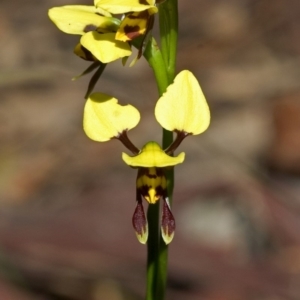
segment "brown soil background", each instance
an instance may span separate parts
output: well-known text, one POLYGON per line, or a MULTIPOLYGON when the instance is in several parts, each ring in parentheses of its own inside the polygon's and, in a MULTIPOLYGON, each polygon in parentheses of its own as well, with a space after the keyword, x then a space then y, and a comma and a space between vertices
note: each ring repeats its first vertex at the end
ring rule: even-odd
MULTIPOLYGON (((178 70, 191 69, 197 76, 211 108, 212 122, 208 131, 203 135, 187 138, 179 149, 187 154, 186 162, 176 168, 176 184, 173 209, 177 223, 176 234, 169 251, 169 275, 167 300, 263 300, 300 299, 300 10, 299 0, 211 0, 179 1, 180 23, 178 70)), ((101 144, 93 142, 84 135, 82 128, 82 113, 88 76, 72 83, 71 78, 84 70, 88 65, 71 53, 78 38, 60 33, 47 17, 47 11, 50 7, 76 3, 72 1, 3 0, 0 4, 0 251, 0 300, 47 299, 84 300, 144 299, 146 248, 137 242, 131 224, 131 219, 135 204, 135 171, 125 166, 121 159, 122 145, 116 141, 101 144)), ((122 67, 120 60, 110 65, 97 85, 96 90, 114 95, 122 103, 132 103, 141 111, 142 121, 130 134, 131 139, 139 146, 150 140, 161 141, 161 130, 154 118, 153 111, 158 95, 151 71, 142 59, 134 68, 122 67)), ((76 2, 91 5, 89 1, 76 2)))

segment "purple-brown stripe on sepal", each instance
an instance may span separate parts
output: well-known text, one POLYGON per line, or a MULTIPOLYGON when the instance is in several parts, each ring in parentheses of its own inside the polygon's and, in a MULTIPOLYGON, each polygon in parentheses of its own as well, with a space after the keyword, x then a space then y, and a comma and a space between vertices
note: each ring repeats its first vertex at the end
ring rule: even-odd
POLYGON ((141 244, 146 244, 148 237, 148 224, 147 219, 145 215, 142 203, 141 198, 137 201, 137 205, 133 215, 132 222, 134 228, 136 233, 137 238, 141 244))
POLYGON ((171 211, 169 201, 167 197, 163 199, 162 216, 161 227, 161 231, 162 237, 166 244, 169 244, 173 239, 175 231, 175 219, 171 211))

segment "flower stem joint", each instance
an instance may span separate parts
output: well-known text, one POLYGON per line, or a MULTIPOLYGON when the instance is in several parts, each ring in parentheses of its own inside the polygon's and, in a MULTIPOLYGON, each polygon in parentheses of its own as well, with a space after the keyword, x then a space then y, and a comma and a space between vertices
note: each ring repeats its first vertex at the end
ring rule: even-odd
POLYGON ((148 234, 148 225, 142 202, 143 198, 151 205, 162 199, 162 209, 161 230, 162 236, 166 244, 170 243, 174 237, 175 227, 175 220, 171 210, 167 189, 167 180, 165 174, 165 169, 172 167, 183 162, 185 157, 185 153, 181 153, 174 157, 174 152, 181 143, 185 137, 202 133, 208 128, 210 121, 210 112, 205 98, 197 80, 190 71, 184 70, 177 75, 173 83, 168 87, 166 92, 159 99, 155 107, 155 115, 157 122, 165 129, 177 133, 175 140, 167 149, 163 150, 157 143, 152 141, 145 144, 141 150, 136 147, 127 136, 127 132, 138 124, 140 119, 140 115, 137 109, 130 105, 123 106, 118 104, 118 100, 107 94, 95 93, 90 96, 85 104, 83 126, 86 133, 91 139, 100 142, 104 142, 113 139, 119 139, 123 144, 133 155, 122 153, 122 158, 125 163, 131 167, 138 169, 136 184, 136 197, 137 205, 133 215, 132 221, 138 240, 144 244, 147 242, 148 234))

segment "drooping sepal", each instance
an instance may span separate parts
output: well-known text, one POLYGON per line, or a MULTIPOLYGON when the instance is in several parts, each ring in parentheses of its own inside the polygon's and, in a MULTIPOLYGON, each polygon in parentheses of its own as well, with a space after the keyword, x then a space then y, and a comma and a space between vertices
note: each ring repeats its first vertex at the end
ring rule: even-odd
POLYGON ((165 198, 163 202, 162 211, 161 231, 162 237, 166 244, 169 244, 173 239, 175 231, 175 219, 171 211, 169 202, 168 198, 165 198))
POLYGON ((133 215, 132 222, 133 226, 135 230, 138 241, 143 244, 146 244, 148 237, 148 224, 146 216, 144 212, 144 211, 141 199, 139 200, 138 200, 136 208, 133 215))

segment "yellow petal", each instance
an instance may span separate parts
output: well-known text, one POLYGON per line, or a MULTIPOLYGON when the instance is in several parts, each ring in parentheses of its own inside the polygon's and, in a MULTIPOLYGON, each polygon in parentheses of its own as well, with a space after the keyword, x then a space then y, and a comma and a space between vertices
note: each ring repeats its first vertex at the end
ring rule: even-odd
POLYGON ((98 15, 98 11, 94 6, 73 5, 69 6, 55 7, 50 9, 48 13, 49 17, 60 30, 68 34, 73 34, 82 35, 89 31, 96 30, 103 32, 107 32, 116 31, 120 23, 118 19, 110 17, 106 17, 98 15))
POLYGON ((167 90, 158 101, 155 108, 155 117, 162 127, 170 131, 178 130, 179 131, 183 131, 190 134, 196 135, 202 133, 208 128, 210 121, 210 112, 204 95, 197 80, 190 71, 184 70, 177 75, 173 83, 167 89, 167 90))
POLYGON ((121 14, 129 12, 134 12, 148 10, 152 13, 156 13, 158 10, 156 6, 155 5, 155 0, 147 0, 149 1, 143 0, 113 0, 115 1, 109 0, 95 0, 94 2, 96 7, 99 7, 113 14, 121 14), (148 3, 149 4, 144 4, 144 3, 148 3))
POLYGON ((166 154, 156 142, 148 142, 142 149, 140 153, 136 156, 132 157, 126 154, 127 153, 122 153, 122 158, 125 163, 130 166, 135 167, 144 167, 148 168, 155 167, 161 167, 174 166, 183 162, 185 157, 185 153, 180 153, 177 157, 172 157, 166 154))
POLYGON ((118 104, 118 100, 108 95, 100 93, 93 93, 88 99, 85 105, 84 112, 83 124, 84 130, 88 137, 95 141, 104 142, 116 137, 125 130, 129 130, 133 128, 138 124, 140 119, 140 115, 138 111, 135 107, 128 105, 122 106, 118 104))
POLYGON ((81 37, 80 43, 96 57, 100 61, 104 63, 108 63, 113 61, 130 55, 131 53, 131 49, 129 44, 125 42, 115 40, 115 33, 110 33, 100 34, 96 32, 89 32, 81 37))
POLYGON ((148 13, 141 12, 141 13, 137 12, 139 13, 132 13, 127 15, 121 23, 119 28, 116 34, 116 39, 122 41, 129 41, 142 35, 146 32, 147 24, 149 17, 148 13))

